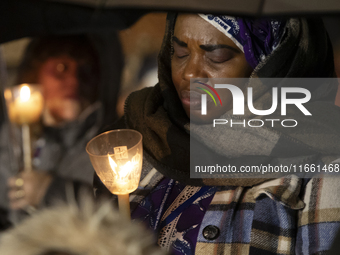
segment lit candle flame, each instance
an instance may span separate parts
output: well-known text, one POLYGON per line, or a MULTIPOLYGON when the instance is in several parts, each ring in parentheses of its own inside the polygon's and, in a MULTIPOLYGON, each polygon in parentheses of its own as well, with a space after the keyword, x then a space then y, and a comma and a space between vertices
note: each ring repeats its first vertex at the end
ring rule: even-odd
POLYGON ((30 93, 31 95, 30 88, 27 85, 23 86, 20 90, 20 100, 23 102, 25 102, 29 100, 30 98, 30 93))
POLYGON ((119 167, 119 170, 115 171, 118 166, 116 162, 108 155, 109 163, 111 167, 111 168, 116 176, 116 178, 122 181, 128 177, 128 176, 133 170, 138 163, 133 157, 132 162, 130 161, 119 167))
POLYGON ((117 166, 117 165, 113 159, 108 155, 109 162, 112 169, 115 174, 117 175, 117 171, 116 173, 115 169, 117 166))
POLYGON ((133 166, 131 162, 129 161, 119 169, 122 169, 119 172, 119 176, 122 178, 126 178, 127 175, 133 170, 133 166))

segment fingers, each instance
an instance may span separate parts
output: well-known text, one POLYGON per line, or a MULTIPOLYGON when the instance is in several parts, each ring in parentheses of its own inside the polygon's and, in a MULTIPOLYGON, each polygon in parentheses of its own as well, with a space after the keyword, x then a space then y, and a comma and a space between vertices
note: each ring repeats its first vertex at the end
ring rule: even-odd
POLYGON ((19 199, 17 200, 10 200, 10 207, 13 211, 14 210, 24 209, 30 205, 28 203, 27 200, 23 199, 19 199))
POLYGON ((15 188, 16 186, 16 180, 19 178, 15 177, 10 177, 7 182, 9 188, 15 188))
POLYGON ((23 179, 20 177, 12 177, 8 179, 8 187, 14 189, 14 188, 21 189, 24 185, 24 179, 23 179))
POLYGON ((24 184, 24 180, 23 179, 19 177, 19 178, 16 179, 14 184, 16 185, 14 186, 18 186, 16 187, 21 188, 24 184))
POLYGON ((9 190, 8 195, 9 200, 10 204, 10 208, 15 210, 24 208, 28 206, 28 202, 25 198, 25 191, 22 189, 13 188, 9 190))
POLYGON ((8 197, 10 201, 10 205, 12 209, 24 209, 28 206, 35 206, 33 207, 39 206, 52 180, 52 176, 45 172, 33 171, 28 172, 22 172, 16 176, 8 179, 8 186, 9 190, 8 193, 8 197))
POLYGON ((10 208, 15 210, 24 208, 28 206, 28 202, 26 199, 26 193, 24 187, 25 183, 23 177, 22 179, 20 173, 18 176, 9 178, 8 181, 8 188, 9 186, 8 196, 10 204, 10 208))
POLYGON ((9 193, 9 198, 12 200, 17 200, 21 199, 25 197, 25 191, 21 189, 17 189, 19 190, 11 190, 9 193))

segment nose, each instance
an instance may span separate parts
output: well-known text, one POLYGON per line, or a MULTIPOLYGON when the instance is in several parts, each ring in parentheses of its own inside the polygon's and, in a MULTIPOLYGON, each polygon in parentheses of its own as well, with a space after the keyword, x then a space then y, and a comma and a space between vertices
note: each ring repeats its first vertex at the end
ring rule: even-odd
POLYGON ((191 55, 185 64, 184 69, 182 75, 183 80, 190 82, 190 79, 193 78, 207 78, 205 74, 204 68, 203 65, 203 60, 200 56, 196 55, 191 55))

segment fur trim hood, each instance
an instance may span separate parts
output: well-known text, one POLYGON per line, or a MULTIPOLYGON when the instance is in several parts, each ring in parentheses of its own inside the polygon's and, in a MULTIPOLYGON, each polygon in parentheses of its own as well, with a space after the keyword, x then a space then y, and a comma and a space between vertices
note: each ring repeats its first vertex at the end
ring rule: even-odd
POLYGON ((112 208, 109 202, 104 203, 99 206, 94 206, 93 202, 87 200, 83 200, 80 207, 73 205, 61 205, 40 211, 3 235, 0 240, 0 255, 38 255, 47 254, 51 252, 80 255, 144 255, 161 255, 166 253, 155 246, 155 241, 153 235, 141 226, 135 223, 133 224, 121 218, 118 212, 112 208))

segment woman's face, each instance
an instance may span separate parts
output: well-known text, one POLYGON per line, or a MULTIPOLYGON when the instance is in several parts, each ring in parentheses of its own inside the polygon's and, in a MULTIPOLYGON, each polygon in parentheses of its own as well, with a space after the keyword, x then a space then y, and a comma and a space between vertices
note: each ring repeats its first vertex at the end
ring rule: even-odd
MULTIPOLYGON (((193 14, 182 14, 177 17, 174 31, 173 44, 174 51, 171 62, 172 72, 172 79, 184 109, 187 115, 192 121, 200 123, 209 123, 212 119, 217 118, 232 108, 232 97, 229 89, 216 89, 221 99, 223 106, 215 107, 214 102, 208 101, 207 105, 207 115, 201 115, 201 107, 199 97, 195 96, 193 92, 189 93, 190 89, 190 78, 245 78, 250 76, 252 69, 246 60, 243 52, 237 47, 233 41, 206 21, 197 15, 193 14), (190 101, 190 93, 192 97, 190 101)), ((198 90, 197 93, 203 93, 198 90)))
POLYGON ((38 82, 42 85, 44 98, 48 111, 57 123, 71 121, 77 118, 80 113, 81 109, 79 95, 79 82, 77 76, 78 63, 74 59, 68 56, 61 56, 59 57, 52 57, 47 59, 42 65, 39 72, 38 82))

